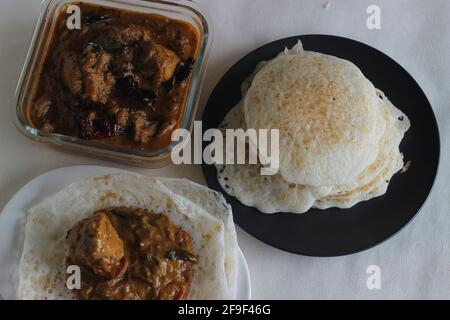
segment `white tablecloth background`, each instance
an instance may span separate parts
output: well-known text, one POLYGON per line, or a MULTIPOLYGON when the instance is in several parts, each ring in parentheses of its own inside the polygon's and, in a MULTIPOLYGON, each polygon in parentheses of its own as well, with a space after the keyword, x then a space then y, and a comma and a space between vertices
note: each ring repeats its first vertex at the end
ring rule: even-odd
MULTIPOLYGON (((328 10, 323 7, 325 0, 198 0, 208 13, 215 26, 215 38, 203 93, 202 107, 216 83, 231 65, 248 52, 268 42, 292 35, 319 33, 338 35, 360 40, 385 52, 408 70, 423 88, 432 104, 440 126, 442 153, 439 173, 433 192, 418 217, 398 235, 374 249, 347 257, 331 258, 310 258, 289 254, 265 245, 238 228, 239 243, 249 263, 252 279, 253 298, 258 299, 420 299, 437 298, 450 299, 450 190, 449 186, 450 176, 450 87, 450 0, 332 0, 328 10), (366 8, 373 3, 379 5, 382 12, 382 30, 369 31, 366 26, 366 8), (381 269, 381 290, 369 290, 366 285, 367 277, 366 270, 369 265, 378 265, 381 269)), ((40 0, 1 0, 0 8, 0 207, 4 206, 8 200, 22 185, 43 172, 63 166, 86 164, 114 165, 107 162, 54 150, 24 138, 13 126, 10 113, 14 100, 14 92, 40 5, 40 0)), ((204 179, 199 166, 171 166, 158 170, 146 170, 119 166, 138 172, 160 176, 183 177, 202 183, 204 179)))

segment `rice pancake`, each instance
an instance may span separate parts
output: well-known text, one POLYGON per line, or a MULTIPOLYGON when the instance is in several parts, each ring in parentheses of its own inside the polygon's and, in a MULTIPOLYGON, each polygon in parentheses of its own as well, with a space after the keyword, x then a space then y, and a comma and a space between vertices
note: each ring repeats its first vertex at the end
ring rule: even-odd
MULTIPOLYGON (((218 180, 224 190, 230 195, 235 197, 241 202, 246 205, 255 207, 263 213, 290 212, 299 213, 308 211, 313 205, 318 198, 322 198, 330 193, 332 187, 327 187, 321 188, 292 184, 285 181, 280 174, 269 176, 264 176, 260 175, 260 171, 261 165, 243 164, 245 165, 216 165, 218 173, 218 180)), ((241 105, 239 104, 229 112, 222 123, 223 130, 242 128, 244 121, 241 105)))
POLYGON ((243 102, 245 121, 247 128, 262 129, 280 129, 280 173, 287 182, 315 186, 326 186, 339 185, 351 182, 369 165, 377 158, 379 139, 383 133, 383 125, 379 116, 379 103, 375 88, 356 66, 349 61, 314 52, 303 51, 295 54, 282 54, 263 66, 255 76, 243 102))
POLYGON ((380 142, 380 151, 376 160, 359 176, 350 184, 333 187, 330 195, 317 201, 314 206, 321 209, 326 209, 332 207, 349 208, 362 201, 368 200, 382 195, 386 193, 390 181, 393 175, 402 169, 404 163, 403 156, 398 148, 404 136, 405 132, 409 129, 410 125, 409 119, 400 110, 395 107, 381 91, 378 91, 385 109, 384 113, 387 123, 386 131, 380 142))
MULTIPOLYGON (((380 90, 375 90, 376 118, 377 143, 375 159, 350 181, 344 184, 334 184, 317 186, 293 183, 285 179, 281 172, 273 176, 260 176, 261 165, 221 165, 217 164, 218 180, 223 189, 229 194, 235 197, 243 204, 254 207, 264 213, 286 212, 303 213, 313 207, 324 209, 331 207, 348 208, 358 203, 384 194, 393 175, 403 167, 403 157, 399 149, 399 145, 410 125, 408 117, 395 107, 380 90)), ((226 115, 221 126, 222 130, 241 128, 245 129, 249 127, 244 116, 245 98, 226 115)), ((252 75, 242 84, 242 95, 245 97, 253 85, 253 81, 257 78, 258 72, 268 65, 270 61, 259 64, 252 75)), ((300 43, 291 50, 287 50, 280 55, 300 55, 304 53, 300 43)), ((353 161, 348 161, 353 165, 353 161)))
MULTIPOLYGON (((237 265, 238 245, 230 207, 220 194, 187 180, 156 178, 126 173, 94 177, 72 184, 29 210, 25 231, 24 247, 19 267, 19 284, 18 299, 77 299, 76 292, 68 290, 66 284, 66 265, 68 256, 75 257, 69 246, 76 246, 76 241, 66 241, 67 232, 84 220, 84 224, 94 217, 99 217, 97 225, 104 225, 104 230, 108 229, 108 223, 101 217, 111 213, 120 217, 124 215, 128 216, 137 212, 140 217, 149 221, 156 226, 153 219, 161 219, 161 234, 175 234, 174 240, 158 240, 163 245, 174 246, 175 241, 183 251, 184 256, 193 258, 188 261, 172 262, 168 260, 177 260, 177 254, 167 254, 149 249, 159 260, 167 259, 165 265, 173 268, 177 263, 183 268, 182 278, 187 277, 186 286, 178 283, 179 279, 172 277, 175 287, 165 292, 170 295, 150 295, 157 298, 218 299, 235 299, 237 294, 237 265), (176 234, 185 240, 178 243, 176 234)), ((115 248, 108 257, 121 263, 124 254, 118 239, 115 248)), ((113 217, 112 222, 121 237, 125 237, 125 227, 117 228, 117 219, 113 217)), ((140 234, 144 232, 138 225, 136 229, 128 228, 140 234)), ((116 270, 102 268, 110 272, 117 276, 116 270)), ((123 238, 123 243, 127 250, 127 241, 123 238)), ((110 273, 103 273, 103 276, 110 277, 110 273)))

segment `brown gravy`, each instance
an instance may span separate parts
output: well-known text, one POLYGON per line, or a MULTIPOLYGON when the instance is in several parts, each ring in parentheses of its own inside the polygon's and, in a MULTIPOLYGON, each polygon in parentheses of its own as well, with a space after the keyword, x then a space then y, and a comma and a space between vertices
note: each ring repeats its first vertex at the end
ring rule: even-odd
POLYGON ((69 30, 66 25, 66 21, 69 16, 63 9, 56 23, 39 78, 38 87, 28 113, 29 118, 33 126, 47 133, 54 133, 149 151, 157 151, 169 146, 172 132, 178 127, 183 113, 192 70, 195 63, 199 41, 199 36, 194 27, 186 23, 159 15, 138 13, 77 2, 81 9, 81 30, 69 30))
POLYGON ((174 300, 187 299, 193 276, 193 267, 197 262, 198 258, 193 252, 193 245, 191 236, 181 228, 176 225, 165 215, 152 213, 142 209, 118 208, 112 208, 97 212, 92 216, 76 224, 67 234, 67 241, 69 248, 66 264, 79 266, 81 270, 81 290, 75 291, 77 299, 126 300, 174 300))

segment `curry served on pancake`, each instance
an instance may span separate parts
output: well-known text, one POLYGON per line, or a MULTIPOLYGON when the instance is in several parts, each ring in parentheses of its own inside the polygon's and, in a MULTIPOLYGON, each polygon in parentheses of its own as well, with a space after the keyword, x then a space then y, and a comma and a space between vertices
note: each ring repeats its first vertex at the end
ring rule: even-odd
POLYGON ((170 144, 172 132, 178 127, 182 116, 200 38, 193 25, 159 15, 138 13, 76 2, 81 10, 81 28, 72 30, 67 27, 68 14, 63 10, 57 20, 43 64, 36 93, 28 113, 31 124, 46 133, 54 133, 149 151, 161 150, 170 144))
POLYGON ((187 299, 193 277, 193 267, 199 259, 193 252, 193 245, 191 236, 181 228, 176 225, 166 216, 162 214, 155 214, 143 209, 117 208, 112 208, 99 211, 90 217, 79 222, 68 231, 67 236, 68 250, 67 265, 78 265, 81 270, 81 289, 76 291, 76 298, 81 299, 126 300, 178 300, 187 299))

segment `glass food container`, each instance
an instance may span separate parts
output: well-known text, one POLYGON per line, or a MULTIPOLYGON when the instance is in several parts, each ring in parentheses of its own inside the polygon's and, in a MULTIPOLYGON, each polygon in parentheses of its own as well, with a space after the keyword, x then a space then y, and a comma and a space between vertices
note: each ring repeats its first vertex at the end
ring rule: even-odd
POLYGON ((192 1, 184 0, 165 1, 153 0, 84 0, 80 1, 68 0, 45 0, 42 5, 41 10, 23 69, 21 74, 16 92, 17 102, 13 110, 16 127, 23 133, 34 140, 47 143, 86 154, 132 165, 150 168, 157 168, 162 167, 170 163, 171 159, 170 155, 172 150, 178 142, 173 142, 166 148, 153 152, 148 152, 138 148, 111 145, 93 140, 86 140, 76 137, 50 133, 46 133, 34 127, 26 114, 26 108, 30 106, 35 95, 41 70, 59 14, 66 5, 79 2, 143 13, 150 13, 157 14, 188 23, 194 27, 199 37, 199 44, 195 63, 187 92, 187 96, 178 127, 191 131, 196 111, 198 105, 208 57, 209 50, 212 40, 212 31, 207 18, 192 1))

